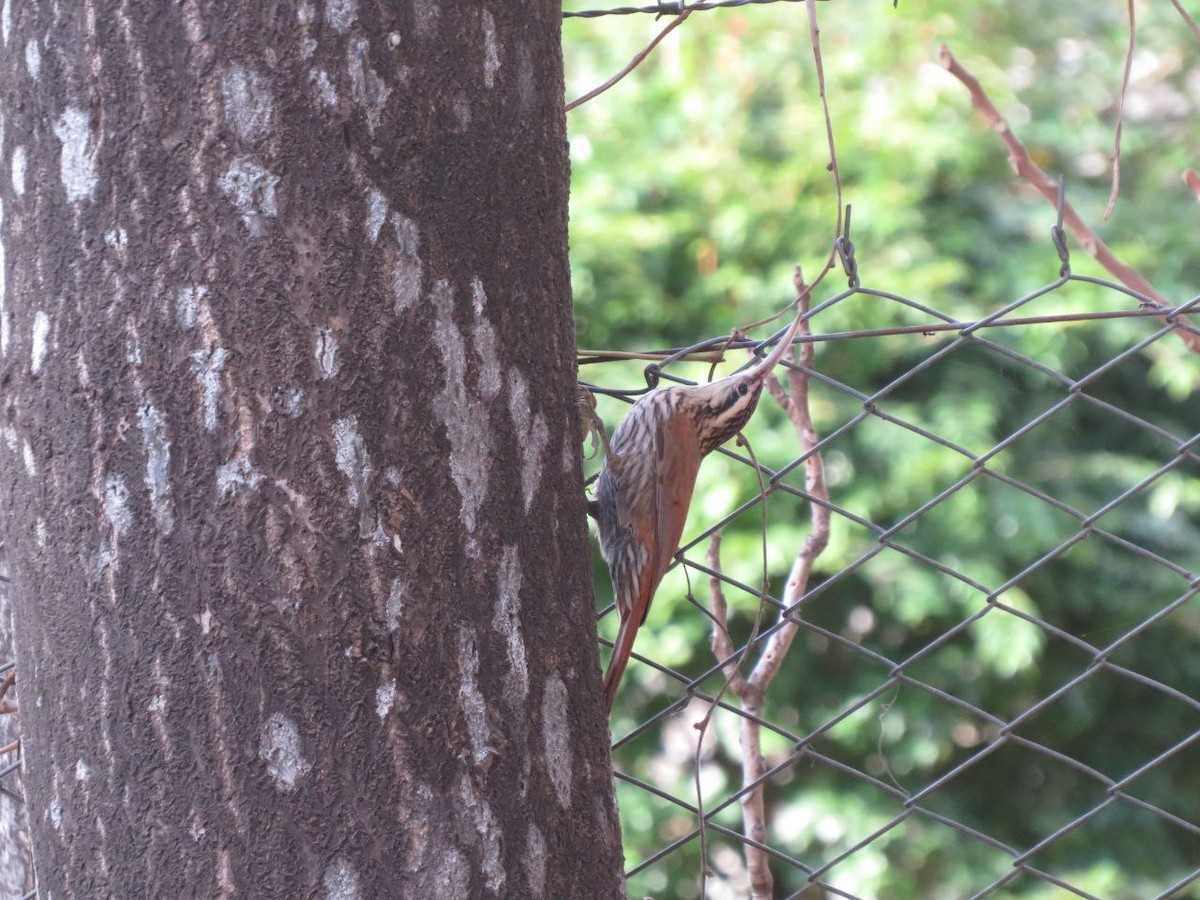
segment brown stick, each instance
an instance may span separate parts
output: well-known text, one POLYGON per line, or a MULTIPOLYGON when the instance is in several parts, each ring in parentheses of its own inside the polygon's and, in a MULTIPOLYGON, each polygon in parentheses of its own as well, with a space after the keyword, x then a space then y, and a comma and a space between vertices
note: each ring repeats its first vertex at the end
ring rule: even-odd
POLYGON ((1179 0, 1171 0, 1172 4, 1182 17, 1193 32, 1197 39, 1200 40, 1200 28, 1195 21, 1186 11, 1179 2, 1179 0))
POLYGON ((565 105, 565 111, 570 111, 585 103, 611 88, 635 69, 671 31, 678 27, 690 14, 692 10, 684 10, 649 42, 647 46, 637 53, 627 65, 607 81, 565 105))
MULTIPOLYGON (((739 697, 745 685, 744 679, 740 673, 738 662, 734 657, 735 651, 726 627, 728 608, 721 580, 718 574, 711 574, 709 578, 711 609, 715 626, 711 635, 710 645, 714 655, 719 662, 731 690, 739 697)), ((716 532, 711 536, 706 556, 707 564, 713 573, 721 572, 720 563, 721 532, 716 532)))
MULTIPOLYGON (((781 626, 772 634, 762 655, 752 671, 749 680, 763 692, 779 670, 799 627, 798 620, 791 614, 791 608, 805 593, 814 562, 828 545, 830 526, 829 498, 822 458, 814 449, 820 439, 812 420, 809 399, 809 379, 804 369, 811 369, 814 361, 814 345, 802 342, 800 352, 800 368, 788 368, 787 376, 791 394, 787 397, 778 382, 772 379, 767 389, 787 413, 798 435, 803 452, 809 454, 805 460, 806 492, 818 501, 811 504, 812 530, 805 540, 793 563, 784 592, 784 608, 780 613, 781 626)), ((794 279, 801 294, 801 309, 807 313, 810 295, 804 289, 798 268, 794 279)), ((805 335, 810 330, 807 320, 802 327, 805 335)))
POLYGON ((1102 217, 1106 221, 1113 211, 1119 193, 1120 183, 1120 158, 1125 102, 1131 74, 1132 60, 1135 48, 1136 24, 1134 0, 1126 0, 1129 20, 1129 40, 1125 59, 1122 83, 1118 102, 1112 162, 1112 185, 1109 199, 1102 217))
MULTIPOLYGON (((742 710, 752 716, 761 717, 763 696, 761 691, 747 681, 740 673, 733 646, 727 631, 727 608, 720 578, 715 574, 709 578, 714 622, 711 644, 715 656, 722 665, 727 687, 739 699, 742 710)), ((762 753, 760 727, 754 720, 747 718, 742 721, 739 740, 743 784, 754 784, 767 769, 762 753)), ((766 843, 766 820, 763 790, 760 783, 741 795, 744 835, 761 846, 766 843)), ((770 871, 768 854, 753 844, 745 844, 744 849, 752 896, 756 900, 769 900, 773 895, 773 877, 770 871)), ((711 538, 707 554, 708 566, 715 573, 720 573, 720 533, 711 538)), ((777 383, 772 376, 767 383, 777 383)))
MULTIPOLYGON (((841 178, 826 90, 820 42, 820 32, 814 0, 806 0, 806 6, 814 64, 825 126, 827 146, 829 151, 829 168, 834 180, 837 215, 834 232, 835 241, 843 232, 842 218, 844 210, 841 178)), ((833 268, 836 258, 836 250, 827 262, 826 270, 833 268)), ((822 271, 813 287, 819 283, 824 274, 822 271)))
MULTIPOLYGON (((1058 199, 1058 185, 1033 161, 1025 147, 1015 135, 974 76, 961 65, 946 46, 942 45, 939 52, 940 63, 968 89, 973 104, 1008 149, 1009 161, 1015 172, 1035 188, 1049 201, 1056 204, 1058 199)), ((1168 309, 1174 307, 1138 271, 1120 260, 1084 221, 1070 203, 1064 203, 1063 214, 1065 223, 1084 250, 1118 280, 1134 291, 1143 295, 1159 308, 1168 309)), ((1200 353, 1200 333, 1182 317, 1172 322, 1161 316, 1162 321, 1174 326, 1181 339, 1190 350, 1200 353)))
MULTIPOLYGON (((710 576, 713 618, 712 649, 723 670, 730 690, 737 696, 745 713, 739 737, 743 785, 755 785, 741 796, 744 836, 762 845, 766 840, 766 820, 763 779, 768 768, 761 749, 761 720, 765 693, 778 672, 800 626, 792 608, 805 594, 814 562, 828 544, 830 519, 822 458, 814 450, 819 438, 811 418, 808 399, 808 377, 803 370, 788 368, 789 396, 774 377, 767 380, 768 391, 783 406, 794 426, 805 454, 806 489, 813 498, 827 503, 811 503, 812 530, 794 560, 784 591, 779 627, 771 636, 748 678, 740 674, 727 628, 727 605, 718 575, 710 576)), ((768 900, 773 896, 773 881, 767 853, 748 843, 744 848, 753 899, 768 900)), ((809 310, 810 289, 804 285, 798 267, 795 278, 801 316, 809 310)), ((715 574, 720 572, 719 535, 714 535, 708 550, 708 565, 715 574)), ((812 342, 802 342, 800 352, 801 365, 811 369, 814 352, 812 342)), ((807 321, 801 324, 801 336, 810 333, 807 321)), ((794 344, 787 358, 795 359, 794 344)))

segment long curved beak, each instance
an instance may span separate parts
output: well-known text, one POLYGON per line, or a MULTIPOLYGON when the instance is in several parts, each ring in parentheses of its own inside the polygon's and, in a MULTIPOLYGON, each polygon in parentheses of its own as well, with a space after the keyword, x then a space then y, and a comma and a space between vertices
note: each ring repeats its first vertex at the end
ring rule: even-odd
POLYGON ((773 369, 793 340, 802 322, 804 313, 802 309, 798 308, 797 314, 785 333, 767 356, 753 367, 744 373, 753 377, 764 377, 773 369))

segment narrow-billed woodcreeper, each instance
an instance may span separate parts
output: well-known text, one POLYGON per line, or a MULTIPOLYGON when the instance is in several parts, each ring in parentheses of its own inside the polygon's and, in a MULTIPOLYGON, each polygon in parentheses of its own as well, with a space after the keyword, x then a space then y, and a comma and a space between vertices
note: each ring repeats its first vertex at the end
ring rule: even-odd
POLYGON ((645 620, 655 591, 676 553, 702 458, 741 430, 752 415, 767 378, 793 338, 802 318, 799 314, 771 353, 750 369, 704 385, 664 387, 644 395, 631 408, 613 433, 597 484, 594 512, 597 519, 601 549, 610 571, 620 624, 604 683, 606 707, 610 711, 637 632, 645 620))

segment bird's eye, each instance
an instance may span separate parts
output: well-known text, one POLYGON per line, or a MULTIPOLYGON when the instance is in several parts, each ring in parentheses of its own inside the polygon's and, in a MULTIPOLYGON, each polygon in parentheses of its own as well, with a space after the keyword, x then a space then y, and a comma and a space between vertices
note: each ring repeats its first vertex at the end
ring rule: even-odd
POLYGON ((747 384, 741 383, 738 387, 738 393, 743 396, 747 394, 749 389, 747 384))

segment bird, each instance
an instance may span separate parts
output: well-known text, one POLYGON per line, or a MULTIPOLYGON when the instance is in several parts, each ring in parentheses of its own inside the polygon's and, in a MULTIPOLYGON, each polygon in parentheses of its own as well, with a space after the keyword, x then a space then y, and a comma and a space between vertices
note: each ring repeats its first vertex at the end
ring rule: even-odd
POLYGON ((703 385, 672 385, 645 394, 631 407, 610 438, 591 508, 597 521, 601 552, 609 568, 619 620, 618 632, 603 683, 606 711, 610 712, 639 627, 644 623, 655 592, 678 548, 702 458, 742 430, 751 418, 767 378, 793 338, 804 316, 800 311, 772 352, 751 368, 703 385))

